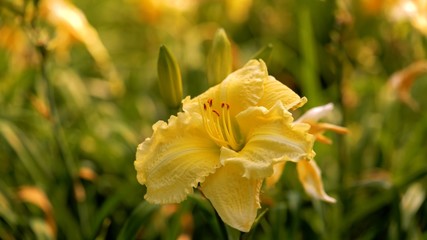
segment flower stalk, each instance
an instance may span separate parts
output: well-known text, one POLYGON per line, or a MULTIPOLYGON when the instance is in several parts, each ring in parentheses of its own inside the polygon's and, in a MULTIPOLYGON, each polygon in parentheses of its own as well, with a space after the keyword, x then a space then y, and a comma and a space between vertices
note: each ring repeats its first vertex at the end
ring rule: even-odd
POLYGON ((263 47, 257 52, 256 52, 252 58, 253 59, 261 59, 266 62, 267 66, 270 60, 273 48, 273 44, 269 44, 263 47))

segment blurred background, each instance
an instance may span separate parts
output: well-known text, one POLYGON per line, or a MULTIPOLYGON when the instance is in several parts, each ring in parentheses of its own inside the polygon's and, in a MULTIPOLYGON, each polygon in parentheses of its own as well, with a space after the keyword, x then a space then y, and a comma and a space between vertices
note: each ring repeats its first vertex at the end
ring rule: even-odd
POLYGON ((216 31, 223 27, 232 45, 233 69, 240 68, 261 49, 272 49, 265 60, 271 74, 310 101, 295 113, 296 117, 309 108, 332 102, 336 109, 326 121, 349 128, 350 134, 325 133, 334 141, 331 145, 316 143, 316 160, 321 169, 326 192, 337 199, 336 205, 309 199, 295 175, 295 165, 287 164, 284 174, 274 188, 262 190, 262 212, 267 210, 249 234, 241 238, 267 239, 427 239, 427 94, 427 1, 421 0, 136 0, 113 1, 77 0, 71 2, 60 0, 0 0, 0 239, 225 239, 224 232, 208 202, 198 192, 179 205, 156 206, 144 202, 145 187, 138 184, 133 164, 137 145, 152 134, 151 126, 159 119, 167 120, 172 112, 161 100, 157 79, 157 61, 160 45, 167 46, 180 65, 185 95, 195 96, 207 89, 206 60, 216 31))

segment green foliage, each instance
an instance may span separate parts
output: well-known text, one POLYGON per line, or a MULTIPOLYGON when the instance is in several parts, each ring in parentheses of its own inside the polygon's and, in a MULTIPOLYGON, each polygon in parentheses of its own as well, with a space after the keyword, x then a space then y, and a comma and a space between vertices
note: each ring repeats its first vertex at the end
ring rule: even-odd
POLYGON ((416 61, 425 60, 427 52, 427 38, 408 21, 395 23, 380 1, 351 1, 302 1, 288 0, 246 1, 247 11, 242 7, 230 13, 228 1, 195 1, 194 6, 173 6, 164 1, 80 1, 73 2, 86 16, 110 54, 105 63, 93 56, 89 45, 77 39, 70 45, 59 37, 61 29, 44 18, 37 7, 45 1, 0 1, 0 239, 173 239, 189 237, 196 239, 289 239, 421 239, 427 237, 427 203, 425 199, 427 186, 427 116, 426 77, 418 76, 410 92, 420 106, 420 111, 413 110, 399 100, 388 84, 389 76, 416 61), (333 145, 316 144, 316 160, 323 171, 322 175, 327 192, 337 199, 336 205, 309 199, 298 182, 294 165, 288 164, 276 188, 263 190, 260 216, 250 233, 239 234, 221 223, 207 200, 198 191, 180 205, 162 206, 149 204, 144 199, 145 187, 138 184, 133 164, 137 145, 152 134, 151 127, 157 120, 169 118, 170 107, 163 104, 157 81, 157 61, 159 47, 164 44, 170 48, 181 68, 184 95, 196 95, 208 88, 206 61, 215 32, 223 27, 230 41, 234 69, 255 55, 268 63, 270 74, 310 100, 306 108, 332 102, 338 107, 333 122, 348 128, 351 133, 345 136, 326 133, 334 141, 333 145), (32 186, 44 193, 51 212, 47 211, 34 198, 31 202, 22 198, 21 191, 24 186, 32 186), (55 39, 64 44, 63 52, 51 45, 55 39), (115 91, 122 83, 124 91, 115 91))

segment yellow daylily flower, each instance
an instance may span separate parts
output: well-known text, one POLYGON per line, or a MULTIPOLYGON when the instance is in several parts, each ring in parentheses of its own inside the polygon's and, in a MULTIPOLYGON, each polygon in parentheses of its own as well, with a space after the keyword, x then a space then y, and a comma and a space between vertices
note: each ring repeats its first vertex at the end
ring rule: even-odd
POLYGON ((314 160, 305 160, 297 162, 297 170, 299 179, 303 186, 307 194, 312 197, 318 199, 335 204, 336 200, 332 197, 331 197, 326 193, 324 189, 323 184, 321 177, 321 172, 318 166, 314 160))
MULTIPOLYGON (((299 179, 308 195, 314 198, 329 202, 334 203, 337 201, 327 194, 324 189, 321 177, 321 172, 318 166, 314 160, 307 159, 297 162, 297 170, 299 179)), ((333 103, 328 104, 312 108, 295 121, 297 123, 306 123, 310 125, 309 133, 313 134, 316 138, 317 141, 327 144, 333 143, 330 139, 323 135, 324 131, 330 130, 342 134, 348 133, 347 129, 343 127, 328 123, 319 122, 319 120, 330 114, 333 110, 333 103)), ((275 165, 274 168, 274 174, 266 180, 267 187, 270 187, 276 183, 280 178, 284 169, 286 161, 275 165)))
MULTIPOLYGON (((303 187, 305 191, 310 197, 332 203, 336 203, 336 200, 328 195, 325 191, 323 185, 320 169, 314 160, 305 159, 297 162, 296 164, 299 181, 301 182, 303 187)), ((271 187, 279 180, 284 170, 286 162, 281 162, 281 163, 274 165, 274 171, 273 175, 266 179, 266 186, 271 187)))
POLYGON ((193 99, 188 97, 183 100, 183 111, 172 117, 167 122, 159 121, 153 127, 154 133, 137 147, 135 166, 138 181, 147 187, 145 198, 149 202, 161 204, 182 202, 197 186, 213 206, 223 221, 232 227, 244 232, 249 231, 256 217, 258 208, 260 208, 259 195, 262 181, 273 174, 273 165, 286 161, 296 162, 314 158, 313 145, 314 137, 308 133, 309 125, 304 123, 294 123, 292 115, 289 110, 298 107, 306 102, 306 98, 302 98, 268 74, 266 64, 261 60, 251 60, 243 67, 227 76, 225 80, 193 99))
POLYGON ((316 107, 309 110, 296 120, 296 122, 303 122, 309 124, 310 128, 309 132, 315 136, 317 141, 327 144, 332 144, 332 140, 326 137, 323 133, 329 130, 341 134, 346 134, 349 132, 347 128, 339 126, 329 123, 319 122, 320 119, 324 118, 332 113, 334 107, 332 103, 328 103, 328 104, 316 107))
MULTIPOLYGON (((340 134, 344 134, 349 133, 347 129, 343 127, 328 123, 319 122, 320 119, 324 118, 332 113, 334 107, 332 103, 328 103, 328 104, 312 108, 294 122, 299 122, 308 123, 310 127, 309 133, 313 134, 316 138, 317 141, 327 144, 331 144, 332 140, 323 135, 324 132, 328 130, 333 131, 340 134)), ((323 183, 321 177, 321 173, 320 169, 314 160, 309 160, 305 161, 299 161, 297 164, 297 170, 299 179, 303 186, 307 194, 312 197, 328 202, 334 203, 337 201, 328 195, 324 190, 323 183)))

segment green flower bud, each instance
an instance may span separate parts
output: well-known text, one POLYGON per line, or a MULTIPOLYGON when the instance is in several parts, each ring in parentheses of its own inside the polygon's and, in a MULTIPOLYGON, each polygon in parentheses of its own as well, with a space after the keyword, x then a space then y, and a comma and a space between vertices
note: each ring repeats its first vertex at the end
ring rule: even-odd
POLYGON ((160 48, 157 67, 158 73, 160 92, 163 100, 168 107, 173 108, 177 108, 180 106, 183 94, 182 85, 182 81, 181 76, 180 69, 174 57, 170 52, 165 46, 161 46, 160 48))
POLYGON ((232 59, 231 44, 224 30, 225 29, 219 29, 215 34, 210 52, 208 58, 208 64, 207 68, 208 82, 209 86, 213 86, 223 81, 228 74, 230 74, 232 70, 232 59))

